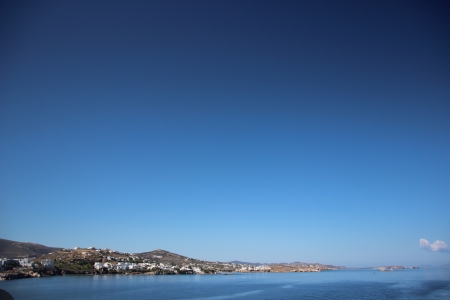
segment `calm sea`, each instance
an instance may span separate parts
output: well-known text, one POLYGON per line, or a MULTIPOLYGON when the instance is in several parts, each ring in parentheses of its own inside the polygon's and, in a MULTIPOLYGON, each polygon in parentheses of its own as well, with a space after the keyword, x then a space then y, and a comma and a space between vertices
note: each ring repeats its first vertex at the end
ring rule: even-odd
POLYGON ((190 299, 209 299, 213 300, 230 299, 450 299, 450 269, 435 269, 433 270, 402 270, 391 272, 384 272, 364 270, 360 271, 332 271, 316 273, 266 273, 227 275, 202 275, 150 276, 146 275, 96 276, 69 276, 26 279, 0 282, 0 288, 9 292, 16 300, 25 299, 190 299))

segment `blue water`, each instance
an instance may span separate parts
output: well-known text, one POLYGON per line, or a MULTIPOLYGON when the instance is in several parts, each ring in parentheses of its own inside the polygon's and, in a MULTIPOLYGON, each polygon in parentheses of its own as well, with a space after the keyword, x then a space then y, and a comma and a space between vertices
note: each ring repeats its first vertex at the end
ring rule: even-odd
POLYGON ((162 276, 140 275, 84 276, 68 276, 26 279, 0 282, 0 288, 9 292, 16 300, 25 299, 188 299, 216 300, 229 299, 379 299, 450 299, 450 269, 436 270, 402 270, 391 272, 384 272, 364 270, 360 271, 332 271, 316 273, 265 273, 226 275, 188 275, 162 276))

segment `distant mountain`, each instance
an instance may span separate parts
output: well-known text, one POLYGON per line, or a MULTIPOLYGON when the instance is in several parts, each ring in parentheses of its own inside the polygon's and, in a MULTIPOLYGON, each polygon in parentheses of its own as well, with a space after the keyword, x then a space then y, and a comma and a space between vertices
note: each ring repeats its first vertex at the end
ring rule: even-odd
POLYGON ((53 252, 61 250, 63 248, 54 247, 50 247, 39 244, 32 243, 26 242, 20 242, 3 239, 0 239, 0 258, 13 258, 31 256, 39 256, 53 252))
POLYGON ((239 261, 230 261, 229 263, 239 264, 257 266, 265 265, 272 266, 276 266, 274 265, 281 266, 301 267, 302 267, 306 265, 310 266, 311 265, 324 267, 336 269, 346 269, 346 267, 340 266, 329 265, 325 265, 318 263, 313 263, 297 262, 287 263, 283 262, 279 263, 255 263, 239 261))
POLYGON ((261 263, 256 263, 246 262, 240 261, 234 260, 236 261, 231 261, 228 263, 235 264, 247 265, 256 266, 267 265, 269 264, 261 263))

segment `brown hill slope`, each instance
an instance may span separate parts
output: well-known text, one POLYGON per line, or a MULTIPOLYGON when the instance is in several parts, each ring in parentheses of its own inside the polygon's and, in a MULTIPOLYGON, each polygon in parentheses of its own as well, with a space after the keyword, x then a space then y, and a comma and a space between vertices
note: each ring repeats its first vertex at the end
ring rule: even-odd
POLYGON ((3 239, 0 239, 0 257, 5 258, 13 258, 29 256, 39 256, 43 254, 48 254, 48 253, 57 251, 63 248, 52 247, 48 247, 43 245, 33 243, 25 242, 20 242, 3 239))
POLYGON ((202 263, 206 261, 204 261, 191 258, 190 258, 161 249, 157 249, 149 252, 138 253, 134 254, 142 258, 146 258, 153 261, 160 263, 169 263, 176 264, 180 265, 190 263, 202 263))

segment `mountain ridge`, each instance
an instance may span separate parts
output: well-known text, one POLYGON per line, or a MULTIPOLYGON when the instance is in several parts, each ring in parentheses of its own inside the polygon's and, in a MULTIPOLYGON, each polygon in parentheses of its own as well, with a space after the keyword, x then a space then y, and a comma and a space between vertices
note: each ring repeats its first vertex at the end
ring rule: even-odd
POLYGON ((39 256, 64 249, 57 247, 51 247, 35 243, 25 242, 19 242, 0 238, 0 257, 18 257, 35 256, 39 256))

